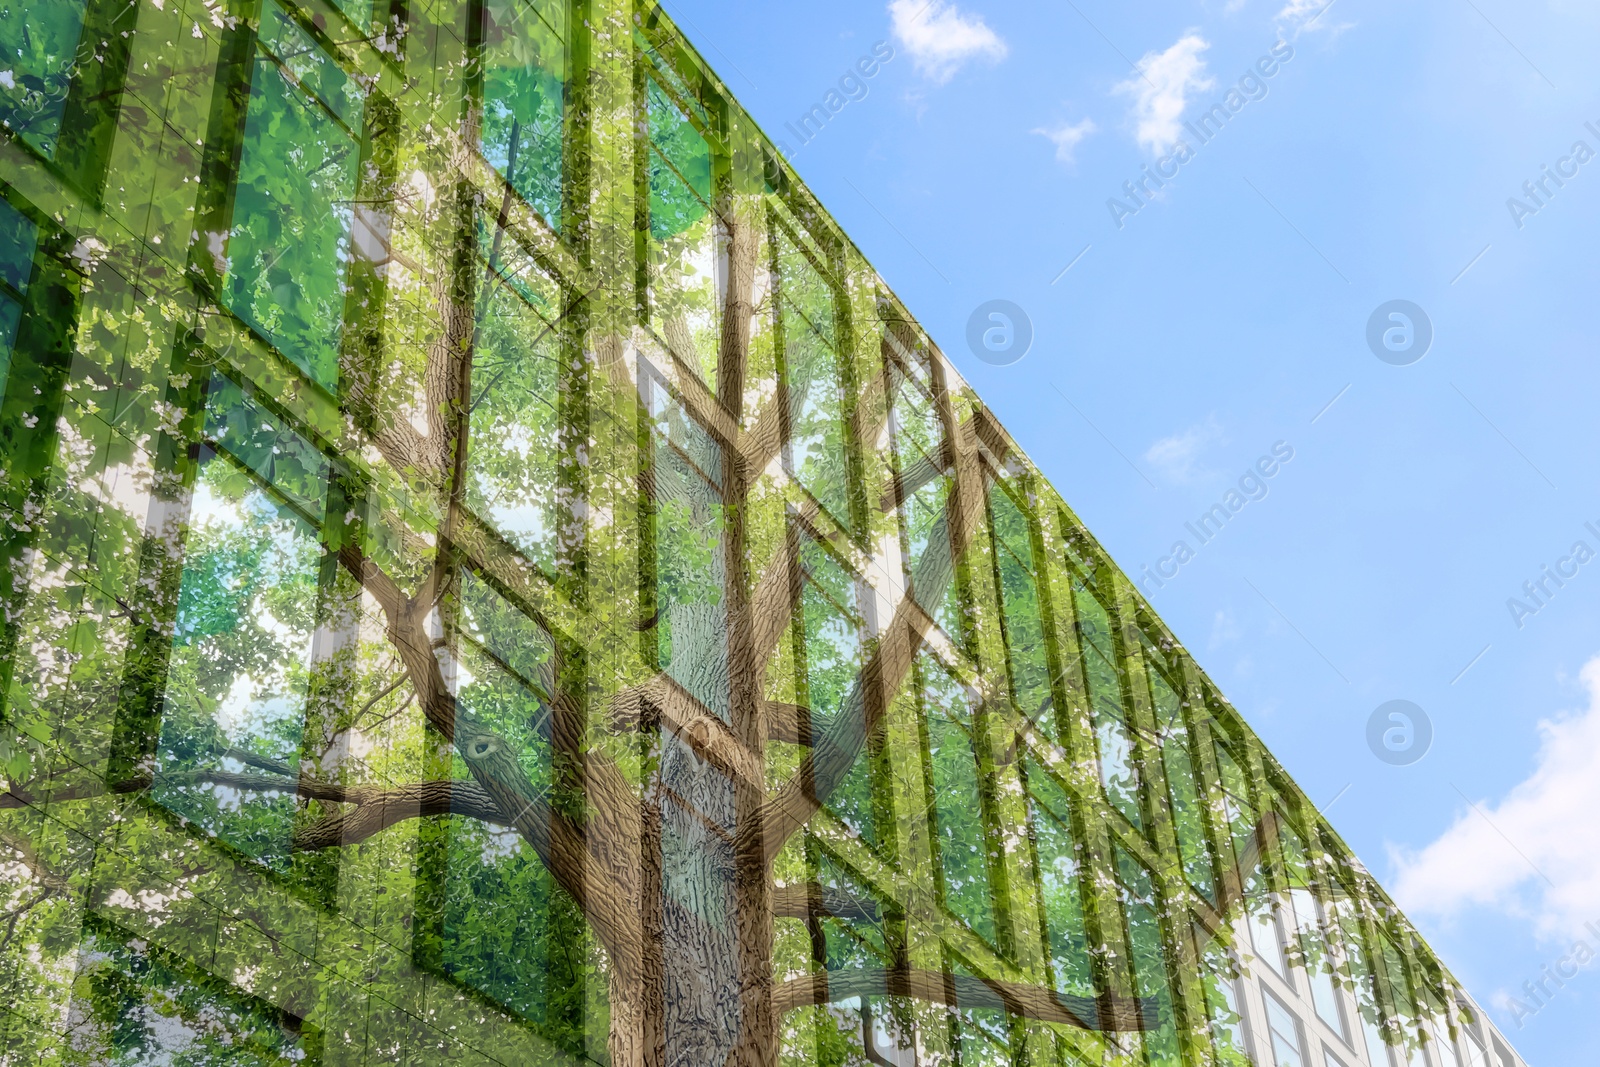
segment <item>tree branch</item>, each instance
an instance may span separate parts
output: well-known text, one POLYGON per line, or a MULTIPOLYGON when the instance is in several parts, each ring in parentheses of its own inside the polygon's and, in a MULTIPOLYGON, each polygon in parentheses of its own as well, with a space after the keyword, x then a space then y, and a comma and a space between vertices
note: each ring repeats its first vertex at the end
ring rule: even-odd
POLYGON ((957 437, 957 483, 946 503, 945 514, 935 527, 913 580, 838 713, 803 761, 799 770, 767 804, 762 824, 742 831, 764 834, 764 850, 769 864, 845 779, 871 736, 880 729, 888 695, 896 691, 911 667, 931 620, 915 598, 916 590, 946 589, 954 579, 955 561, 962 556, 975 533, 984 509, 987 479, 977 453, 973 417, 957 437))
POLYGON ((470 780, 440 780, 367 791, 354 801, 356 808, 331 814, 316 823, 296 830, 291 841, 297 850, 310 851, 359 843, 400 822, 429 816, 455 814, 473 818, 485 823, 509 827, 512 821, 478 782, 470 780))
POLYGON ((831 916, 836 918, 874 923, 881 919, 877 902, 862 899, 838 890, 824 887, 815 882, 774 887, 772 898, 773 916, 806 920, 821 916, 831 916))
POLYGON ((824 716, 814 716, 810 709, 802 705, 768 701, 766 705, 768 720, 768 739, 806 747, 810 746, 825 733, 832 722, 824 716))
POLYGON ((780 1014, 800 1007, 832 1003, 859 997, 900 996, 963 1009, 1000 1009, 1014 1016, 1101 1032, 1129 1032, 1150 1029, 1159 1023, 1157 1002, 1106 997, 1093 998, 1064 994, 1036 985, 911 969, 824 972, 793 979, 780 985, 774 992, 774 1012, 780 1014))

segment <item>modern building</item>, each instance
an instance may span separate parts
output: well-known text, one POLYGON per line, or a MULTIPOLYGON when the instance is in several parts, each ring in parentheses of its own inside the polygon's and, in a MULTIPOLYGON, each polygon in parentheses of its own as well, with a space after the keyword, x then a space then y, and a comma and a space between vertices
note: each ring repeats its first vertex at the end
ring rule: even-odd
POLYGON ((0 460, 3 464, 0 858, 0 1065, 652 1065, 1088 1065, 1315 1067, 1524 1067, 1516 1055, 661 11, 620 0, 0 0, 0 460))

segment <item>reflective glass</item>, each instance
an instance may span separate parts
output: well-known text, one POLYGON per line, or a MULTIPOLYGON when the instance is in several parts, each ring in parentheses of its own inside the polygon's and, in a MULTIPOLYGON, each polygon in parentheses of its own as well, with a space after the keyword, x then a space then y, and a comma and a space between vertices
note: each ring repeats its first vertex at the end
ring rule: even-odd
POLYGON ((568 61, 566 7, 558 0, 535 5, 522 0, 487 0, 484 7, 482 148, 485 156, 507 182, 556 230, 562 226, 563 126, 565 119, 565 89, 568 61))
POLYGON ((548 281, 503 241, 492 265, 485 270, 486 293, 479 303, 477 353, 473 373, 468 454, 468 502, 533 564, 548 573, 555 569, 562 515, 559 486, 560 385, 562 338, 558 332, 559 298, 548 281))
POLYGON ((923 654, 920 664, 926 707, 929 753, 929 770, 945 906, 992 944, 996 938, 994 898, 990 869, 989 844, 972 712, 967 692, 932 655, 923 654))
POLYGON ((1272 994, 1268 993, 1263 996, 1275 1067, 1304 1067, 1305 1062, 1299 1021, 1272 994))
POLYGON ((1006 491, 998 489, 991 494, 996 535, 996 564, 1004 613, 1008 660, 1013 694, 1021 712, 1052 736, 1056 731, 1042 609, 1034 566, 1034 559, 1029 520, 1006 491))
POLYGON ((1041 901, 1056 990, 1084 996, 1094 996, 1094 983, 1083 906, 1080 862, 1074 836, 1071 800, 1047 769, 1030 760, 1027 769, 1027 784, 1039 876, 1041 883, 1041 901))
POLYGON ((1179 692, 1152 661, 1148 666, 1152 698, 1161 740, 1162 763, 1171 797, 1173 822, 1185 873, 1192 886, 1206 899, 1216 902, 1217 890, 1211 849, 1209 844, 1200 782, 1190 750, 1190 733, 1179 692))
POLYGON ((834 317, 833 292, 805 251, 780 226, 778 234, 782 339, 789 400, 789 467, 799 481, 839 523, 848 525, 850 515, 844 411, 845 402, 839 357, 834 348, 834 317))
POLYGON ((38 226, 8 201, 0 198, 0 280, 19 294, 26 294, 33 269, 35 252, 38 240, 38 226))
POLYGON ((896 365, 890 373, 899 382, 890 413, 890 425, 897 472, 907 577, 914 596, 930 617, 952 636, 960 635, 955 589, 949 570, 949 527, 945 519, 952 482, 945 469, 943 427, 923 383, 896 365))
POLYGON ((8 0, 0 5, 0 61, 7 69, 0 70, 0 124, 45 156, 53 158, 78 59, 86 5, 85 0, 8 0))
POLYGON ((260 48, 254 67, 226 249, 224 288, 229 306, 318 384, 332 391, 338 382, 338 343, 344 316, 346 266, 349 256, 349 227, 358 172, 364 104, 363 90, 283 9, 270 0, 263 6, 260 48))
POLYGON ((1134 758, 1133 734, 1127 720, 1120 678, 1121 673, 1109 609, 1085 580, 1074 574, 1072 580, 1081 655, 1098 745, 1100 772, 1108 799, 1135 826, 1143 826, 1140 777, 1134 758))
POLYGON ((1161 919, 1163 907, 1157 896, 1150 871, 1134 857, 1119 849, 1117 853, 1120 892, 1131 952, 1134 989, 1147 1006, 1144 1011, 1151 1017, 1144 1029, 1145 1053, 1151 1067, 1179 1067, 1184 1062, 1177 1027, 1166 944, 1161 919))
POLYGON ((156 1063, 182 1067, 224 1063, 241 1067, 292 1067, 305 1062, 318 1043, 316 1031, 262 1001, 241 993, 188 960, 163 952, 109 923, 98 922, 88 925, 79 953, 68 1022, 71 1038, 59 1062, 104 1067, 144 1067, 156 1063))
POLYGON ((248 854, 280 867, 288 862, 302 758, 302 742, 312 677, 323 555, 316 528, 296 509, 222 453, 204 453, 190 513, 190 528, 170 660, 153 798, 248 854), (259 777, 262 771, 267 781, 241 786, 232 776, 259 777))
POLYGON ((654 463, 650 473, 655 517, 655 560, 658 649, 664 669, 687 691, 720 718, 727 719, 727 609, 724 601, 725 563, 721 549, 724 514, 721 491, 721 455, 714 441, 658 383, 649 383, 654 463))

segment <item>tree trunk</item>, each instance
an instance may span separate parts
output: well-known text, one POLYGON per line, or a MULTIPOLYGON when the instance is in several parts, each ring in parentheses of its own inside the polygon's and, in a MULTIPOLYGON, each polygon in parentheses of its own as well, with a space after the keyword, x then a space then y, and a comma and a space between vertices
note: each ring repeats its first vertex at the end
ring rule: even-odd
MULTIPOLYGON (((665 1067, 704 1067, 725 1062, 740 1027, 739 934, 735 902, 733 839, 737 826, 733 784, 717 767, 698 758, 683 740, 664 732, 662 739, 660 808, 661 832, 661 947, 663 968, 665 1067)), ((727 690, 726 611, 723 605, 677 604, 669 608, 674 643, 673 674, 689 691, 727 690)))

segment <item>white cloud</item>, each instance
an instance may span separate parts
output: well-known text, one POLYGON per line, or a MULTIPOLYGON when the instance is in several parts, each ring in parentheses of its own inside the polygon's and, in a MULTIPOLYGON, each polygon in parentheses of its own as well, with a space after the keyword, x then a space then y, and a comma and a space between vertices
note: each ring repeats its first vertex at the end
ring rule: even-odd
POLYGON ((1037 128, 1030 132, 1048 138, 1056 146, 1056 158, 1062 163, 1073 164, 1075 148, 1087 137, 1097 131, 1097 125, 1090 119, 1086 118, 1076 124, 1061 124, 1055 128, 1037 128))
POLYGON ((1307 30, 1328 31, 1335 34, 1351 27, 1349 23, 1338 24, 1322 16, 1338 0, 1289 0, 1274 19, 1279 33, 1284 39, 1296 39, 1307 30))
POLYGON ((1191 30, 1164 52, 1148 52, 1139 63, 1140 74, 1116 86, 1116 91, 1133 97, 1138 143, 1157 155, 1166 152, 1177 143, 1183 115, 1191 92, 1207 90, 1215 86, 1215 80, 1207 75, 1202 55, 1211 45, 1196 32, 1191 30))
POLYGON ((1599 655, 1584 666, 1580 676, 1588 691, 1589 708, 1540 723, 1541 743, 1534 772, 1498 802, 1480 801, 1465 810, 1441 836, 1418 852, 1394 851, 1392 856, 1398 871, 1394 894, 1404 911, 1450 919, 1477 905, 1531 917, 1540 936, 1553 939, 1578 932, 1589 922, 1600 921, 1600 792, 1596 760, 1600 752, 1600 659, 1599 655))
POLYGON ((1208 641, 1208 650, 1214 652, 1226 645, 1235 644, 1242 635, 1235 619, 1226 610, 1218 610, 1214 616, 1212 628, 1208 641))
POLYGON ((1213 415, 1205 423, 1193 426, 1177 434, 1158 440, 1146 450, 1143 458, 1170 481, 1181 483, 1193 482, 1203 472, 1196 468, 1204 447, 1223 440, 1223 429, 1213 415))
POLYGON ((910 54, 918 71, 936 83, 946 84, 969 59, 979 58, 997 61, 1009 54, 1005 42, 986 25, 981 17, 962 14, 955 5, 944 0, 891 0, 888 6, 894 37, 910 54))

